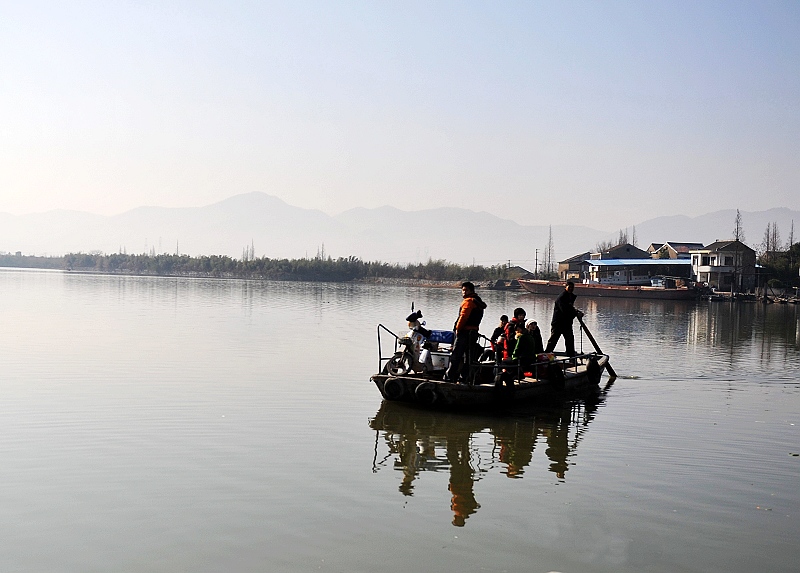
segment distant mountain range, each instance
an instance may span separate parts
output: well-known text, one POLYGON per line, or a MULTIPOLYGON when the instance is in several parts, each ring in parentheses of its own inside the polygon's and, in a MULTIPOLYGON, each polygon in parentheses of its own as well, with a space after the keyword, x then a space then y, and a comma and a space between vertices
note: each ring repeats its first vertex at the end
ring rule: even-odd
MULTIPOLYGON (((541 262, 548 239, 549 227, 545 225, 524 225, 489 214, 456 207, 411 211, 387 207, 371 209, 357 208, 332 216, 316 210, 294 207, 275 197, 262 193, 254 192, 234 196, 221 202, 198 208, 141 207, 115 216, 102 216, 83 212, 59 210, 20 216, 0 213, 0 251, 42 255, 60 255, 70 252, 180 253, 193 255, 216 254, 240 258, 252 244, 256 256, 279 258, 313 257, 322 252, 334 258, 351 256, 389 262, 423 262, 431 258, 461 263, 494 264, 508 261, 532 269, 537 258, 541 262)), ((731 237, 736 210, 723 210, 696 217, 679 216, 661 217, 636 224, 636 236, 641 249, 650 243, 672 241, 709 243, 731 237)), ((594 248, 599 241, 615 241, 619 233, 576 225, 552 225, 555 259, 560 260, 594 248)), ((754 248, 760 243, 767 224, 776 222, 786 241, 793 220, 798 224, 796 235, 800 236, 800 211, 777 208, 759 212, 742 212, 746 241, 754 248)))

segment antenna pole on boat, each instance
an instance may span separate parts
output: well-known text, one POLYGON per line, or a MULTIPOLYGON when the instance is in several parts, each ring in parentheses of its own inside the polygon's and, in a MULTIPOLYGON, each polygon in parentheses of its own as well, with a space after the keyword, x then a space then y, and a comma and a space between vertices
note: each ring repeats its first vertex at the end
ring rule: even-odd
MULTIPOLYGON (((599 354, 603 354, 603 353, 595 339, 589 330, 586 326, 581 316, 577 316, 578 321, 585 332, 588 338, 592 344, 595 350, 599 354)), ((610 358, 606 363, 606 369, 609 374, 615 378, 617 377, 616 373, 610 363, 610 358)))

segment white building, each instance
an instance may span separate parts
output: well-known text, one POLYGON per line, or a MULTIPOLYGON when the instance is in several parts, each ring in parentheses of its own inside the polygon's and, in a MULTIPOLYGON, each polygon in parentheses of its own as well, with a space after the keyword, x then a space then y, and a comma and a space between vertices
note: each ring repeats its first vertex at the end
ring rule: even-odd
POLYGON ((690 250, 692 273, 696 281, 707 284, 717 290, 725 292, 747 292, 755 289, 755 269, 756 255, 754 250, 740 241, 728 240, 717 241, 700 249, 690 250))

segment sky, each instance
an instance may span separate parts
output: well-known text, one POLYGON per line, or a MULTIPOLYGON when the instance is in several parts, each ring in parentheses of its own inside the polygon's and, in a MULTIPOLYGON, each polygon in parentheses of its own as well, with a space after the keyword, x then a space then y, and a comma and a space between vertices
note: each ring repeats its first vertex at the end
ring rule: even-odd
POLYGON ((456 206, 490 213, 525 224, 582 224, 611 231, 662 215, 697 215, 731 207, 751 212, 776 207, 800 208, 800 1, 678 1, 526 2, 363 1, 31 1, 0 4, 0 211, 17 215, 63 208, 112 215, 143 205, 182 207, 207 205, 240 193, 262 191, 294 205, 335 214, 351 208, 390 205, 406 210, 456 206))

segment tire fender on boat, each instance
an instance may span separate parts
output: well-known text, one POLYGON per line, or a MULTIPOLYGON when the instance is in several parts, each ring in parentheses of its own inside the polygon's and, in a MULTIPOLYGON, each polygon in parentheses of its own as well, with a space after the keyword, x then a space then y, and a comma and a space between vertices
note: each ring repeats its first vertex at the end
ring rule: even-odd
POLYGON ((397 400, 403 397, 405 393, 405 385, 399 379, 390 377, 385 380, 383 387, 383 395, 389 400, 397 400))
POLYGON ((427 382, 423 382, 416 386, 415 391, 415 398, 421 403, 428 405, 432 405, 436 403, 439 397, 438 393, 433 383, 427 382))

